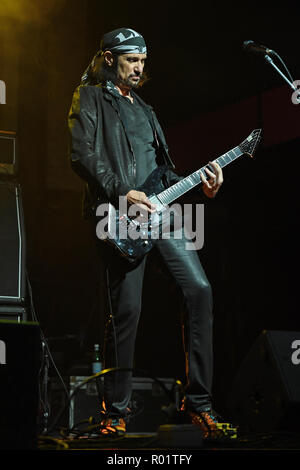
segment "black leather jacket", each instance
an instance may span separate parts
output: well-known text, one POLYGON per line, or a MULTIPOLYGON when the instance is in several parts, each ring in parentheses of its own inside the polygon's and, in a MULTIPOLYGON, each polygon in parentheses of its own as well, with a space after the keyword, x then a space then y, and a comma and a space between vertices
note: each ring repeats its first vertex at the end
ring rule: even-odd
MULTIPOLYGON (((126 123, 121 118, 119 110, 117 93, 102 85, 91 86, 87 85, 81 85, 75 90, 68 119, 68 123, 71 136, 70 157, 73 170, 86 182, 83 212, 85 217, 91 216, 100 202, 107 201, 117 205, 119 196, 126 195, 128 191, 136 188, 135 176, 136 166, 135 157, 126 130, 126 123)), ((170 169, 167 173, 166 185, 170 185, 181 179, 171 169, 175 167, 168 153, 168 149, 162 129, 152 108, 146 104, 137 94, 132 93, 135 99, 139 101, 148 115, 154 132, 159 158, 158 164, 168 165, 170 169)))

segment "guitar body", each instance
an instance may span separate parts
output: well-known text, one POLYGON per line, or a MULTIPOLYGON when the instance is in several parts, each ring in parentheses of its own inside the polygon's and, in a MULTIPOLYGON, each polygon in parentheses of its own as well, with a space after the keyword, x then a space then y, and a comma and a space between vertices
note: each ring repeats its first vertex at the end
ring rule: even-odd
MULTIPOLYGON (((118 210, 111 204, 101 204, 97 209, 96 215, 101 217, 97 226, 96 231, 98 238, 110 244, 117 249, 119 253, 131 262, 135 262, 139 260, 149 252, 165 231, 165 227, 169 228, 169 225, 165 223, 163 215, 168 208, 169 204, 198 185, 202 183, 201 172, 205 173, 205 168, 212 168, 206 165, 173 185, 165 190, 162 180, 164 175, 169 168, 166 166, 160 166, 153 171, 142 185, 137 190, 144 192, 152 203, 156 205, 156 212, 152 214, 141 210, 135 205, 127 207, 126 197, 120 198, 118 210)), ((214 160, 222 168, 238 158, 242 155, 247 154, 252 156, 261 138, 261 129, 256 129, 238 146, 232 149, 223 155, 214 160)))
MULTIPOLYGON (((97 234, 98 238, 109 243, 116 249, 131 262, 137 261, 147 254, 153 247, 161 234, 162 228, 162 223, 161 214, 165 207, 161 205, 160 210, 153 214, 147 213, 139 214, 130 212, 130 208, 124 207, 124 210, 117 209, 109 203, 107 209, 107 217, 105 226, 97 224, 97 234)), ((161 180, 168 169, 168 166, 160 166, 153 170, 144 183, 136 189, 145 193, 149 199, 157 203, 155 194, 158 194, 165 189, 161 180)))
POLYGON ((125 257, 131 262, 135 262, 139 260, 149 252, 153 248, 156 241, 153 237, 151 227, 149 228, 150 222, 138 222, 134 221, 129 216, 122 214, 117 210, 114 214, 116 227, 116 236, 112 238, 108 238, 105 240, 121 253, 120 254, 125 257), (130 236, 124 237, 120 235, 125 228, 130 236), (135 238, 133 234, 141 235, 135 238), (135 225, 137 223, 140 228, 135 225))

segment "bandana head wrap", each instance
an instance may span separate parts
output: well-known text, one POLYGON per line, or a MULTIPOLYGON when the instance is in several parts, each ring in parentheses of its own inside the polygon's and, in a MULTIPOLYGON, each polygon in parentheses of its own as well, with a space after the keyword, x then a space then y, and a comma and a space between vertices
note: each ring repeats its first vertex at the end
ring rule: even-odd
POLYGON ((100 49, 95 55, 90 63, 84 72, 81 78, 81 84, 84 85, 93 84, 93 70, 95 66, 96 60, 106 51, 110 51, 117 54, 136 53, 146 54, 147 50, 145 42, 143 37, 137 32, 132 29, 126 28, 121 28, 112 31, 108 33, 104 34, 103 38, 101 42, 100 49))
POLYGON ((131 53, 135 53, 146 54, 147 50, 144 38, 137 32, 132 29, 126 28, 120 28, 107 33, 103 37, 100 47, 101 53, 103 53, 108 50, 114 53, 121 54, 131 53))

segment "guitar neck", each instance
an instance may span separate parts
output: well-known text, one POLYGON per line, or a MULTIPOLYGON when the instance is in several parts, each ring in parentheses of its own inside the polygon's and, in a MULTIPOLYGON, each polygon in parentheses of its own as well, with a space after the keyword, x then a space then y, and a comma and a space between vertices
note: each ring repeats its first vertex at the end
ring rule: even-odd
MULTIPOLYGON (((205 168, 211 169, 209 163, 198 170, 186 177, 181 180, 170 187, 158 194, 157 197, 163 205, 168 205, 180 197, 184 194, 191 190, 196 186, 202 183, 201 177, 200 175, 202 171, 204 175, 206 175, 205 168)), ((223 168, 238 158, 245 153, 240 150, 239 145, 221 156, 214 160, 214 162, 218 163, 221 168, 223 168)))

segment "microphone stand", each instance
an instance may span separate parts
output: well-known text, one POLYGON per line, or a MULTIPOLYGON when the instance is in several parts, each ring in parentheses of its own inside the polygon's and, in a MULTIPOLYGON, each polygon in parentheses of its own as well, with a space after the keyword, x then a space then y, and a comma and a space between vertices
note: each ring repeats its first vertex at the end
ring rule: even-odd
MULTIPOLYGON (((294 82, 290 81, 284 74, 276 65, 273 61, 271 57, 267 54, 265 54, 264 58, 283 78, 288 84, 292 89, 293 91, 297 91, 298 89, 294 84, 294 82)), ((300 102, 300 90, 299 93, 296 98, 299 104, 300 102)))

